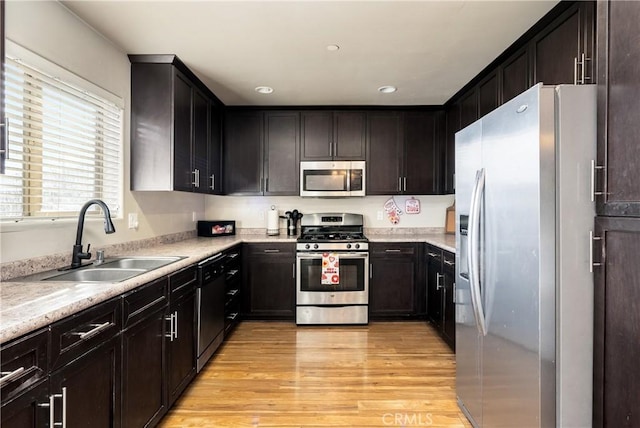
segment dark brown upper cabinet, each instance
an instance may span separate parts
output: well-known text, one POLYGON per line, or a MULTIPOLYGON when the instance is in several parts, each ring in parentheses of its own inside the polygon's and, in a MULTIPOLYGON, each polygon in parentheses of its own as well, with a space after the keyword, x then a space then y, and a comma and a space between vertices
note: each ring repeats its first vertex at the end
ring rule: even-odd
POLYGON ((478 85, 478 117, 482 117, 493 110, 500 105, 500 99, 499 88, 500 86, 498 69, 496 70, 481 81, 478 85))
POLYGON ((305 161, 326 160, 365 160, 365 113, 354 111, 302 111, 300 120, 301 134, 301 148, 300 159, 305 161))
POLYGON ((473 87, 460 98, 460 127, 458 130, 462 129, 474 122, 479 118, 478 113, 478 92, 477 87, 473 87))
POLYGON ((585 84, 594 83, 593 62, 594 49, 593 24, 594 2, 577 2, 559 16, 543 30, 533 38, 531 50, 533 66, 533 84, 541 82, 548 85, 567 84, 585 84))
POLYGON ((409 112, 391 111, 367 112, 367 194, 391 195, 396 194, 436 194, 439 190, 440 154, 438 140, 442 132, 443 116, 441 112, 431 111, 427 112, 413 111, 409 112))
POLYGON ((299 113, 295 111, 231 111, 226 113, 225 122, 224 157, 225 193, 241 195, 299 195, 299 113))
MULTIPOLYGON (((128 55, 131 62, 131 190, 173 190, 206 193, 215 193, 210 187, 210 168, 209 161, 212 157, 210 143, 210 110, 220 104, 215 97, 175 55, 128 55)), ((211 171, 217 168, 213 165, 211 171)))
POLYGON ((640 43, 638 24, 640 20, 640 2, 630 1, 598 2, 597 20, 598 46, 597 60, 598 66, 598 155, 597 164, 592 172, 594 176, 598 215, 640 217, 640 134, 638 130, 638 120, 640 116, 640 43))
POLYGON ((443 173, 443 194, 451 194, 455 192, 455 184, 454 180, 455 176, 455 133, 461 129, 460 120, 460 104, 457 102, 449 105, 445 111, 445 128, 444 145, 442 153, 444 169, 443 173))
POLYGON ((210 124, 208 154, 208 171, 207 184, 210 193, 219 195, 223 193, 222 160, 222 118, 223 114, 221 108, 212 105, 210 111, 210 124))
POLYGON ((531 86, 530 60, 528 47, 527 46, 513 53, 499 68, 501 89, 500 104, 505 103, 526 90, 531 86))

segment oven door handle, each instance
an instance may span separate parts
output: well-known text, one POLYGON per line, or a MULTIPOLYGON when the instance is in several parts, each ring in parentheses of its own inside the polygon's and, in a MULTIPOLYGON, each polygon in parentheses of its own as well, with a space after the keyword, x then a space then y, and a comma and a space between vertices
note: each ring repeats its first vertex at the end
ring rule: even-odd
MULTIPOLYGON (((335 253, 339 258, 358 259, 368 259, 369 255, 368 253, 335 253)), ((297 259, 322 259, 322 253, 308 254, 297 254, 297 259)))

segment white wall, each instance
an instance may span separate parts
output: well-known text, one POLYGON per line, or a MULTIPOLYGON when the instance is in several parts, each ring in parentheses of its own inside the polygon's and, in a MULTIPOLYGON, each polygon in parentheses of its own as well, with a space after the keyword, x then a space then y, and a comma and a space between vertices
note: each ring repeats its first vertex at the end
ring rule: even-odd
MULTIPOLYGON (((116 233, 105 236, 101 220, 88 221, 85 228, 83 243, 91 243, 93 248, 98 248, 102 245, 124 242, 195 229, 195 224, 192 220, 192 212, 203 219, 205 206, 204 196, 177 192, 129 192, 129 164, 130 66, 126 54, 91 28, 56 1, 9 1, 5 3, 6 9, 6 34, 7 38, 91 82, 122 98, 125 106, 124 147, 123 153, 124 173, 124 216, 132 212, 139 213, 139 230, 129 230, 123 218, 115 220, 116 233)), ((73 220, 24 222, 0 225, 0 262, 5 262, 70 251, 75 240, 77 221, 73 220)))
MULTIPOLYGON (((209 196, 206 200, 205 220, 235 220, 238 228, 266 228, 266 212, 273 204, 282 216, 285 211, 296 209, 303 213, 330 212, 350 212, 364 215, 365 227, 374 228, 385 228, 444 227, 445 223, 446 208, 453 204, 454 198, 453 194, 443 196, 415 196, 420 202, 421 214, 404 214, 400 216, 400 222, 396 225, 392 225, 389 221, 383 205, 391 196, 369 196, 362 198, 346 198, 334 199, 290 197, 253 197, 231 196, 209 196), (377 219, 378 212, 382 212, 382 220, 377 219)), ((395 203, 404 211, 405 201, 411 196, 394 196, 395 203)), ((282 219, 280 228, 286 227, 286 221, 282 219)))

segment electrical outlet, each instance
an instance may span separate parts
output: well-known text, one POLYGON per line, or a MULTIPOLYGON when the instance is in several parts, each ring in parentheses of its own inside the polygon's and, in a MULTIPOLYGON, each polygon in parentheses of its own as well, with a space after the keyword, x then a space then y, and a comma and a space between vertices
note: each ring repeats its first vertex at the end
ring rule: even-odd
POLYGON ((138 218, 137 213, 129 213, 128 216, 128 228, 131 229, 137 229, 138 227, 138 218))
POLYGON ((383 211, 377 211, 377 220, 383 220, 383 211))
POLYGON ((193 211, 192 214, 192 221, 195 222, 197 221, 197 212, 193 211))

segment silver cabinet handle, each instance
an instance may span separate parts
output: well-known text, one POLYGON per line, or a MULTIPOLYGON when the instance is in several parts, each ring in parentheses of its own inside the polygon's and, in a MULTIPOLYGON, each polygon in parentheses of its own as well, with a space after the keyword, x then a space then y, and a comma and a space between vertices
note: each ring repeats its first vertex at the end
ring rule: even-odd
POLYGON ((402 177, 398 177, 398 191, 402 191, 402 177))
POLYGON ((10 372, 0 372, 1 377, 0 380, 0 387, 4 386, 7 383, 13 380, 18 377, 25 371, 24 367, 22 367, 10 372))
POLYGON ((594 267, 599 267, 603 264, 599 262, 595 263, 594 264, 593 255, 593 247, 594 241, 599 241, 603 238, 596 236, 593 235, 593 231, 589 231, 589 272, 592 273, 594 267))
POLYGON ((370 263, 369 276, 370 280, 373 276, 373 267, 372 263, 370 263))
POLYGON ((596 175, 596 171, 604 169, 604 166, 602 166, 596 165, 596 161, 595 160, 591 160, 591 177, 590 184, 591 202, 594 202, 596 196, 599 196, 604 194, 604 192, 600 191, 596 191, 595 186, 596 175))
POLYGON ((329 142, 329 156, 332 157, 333 155, 333 143, 331 142, 329 142))
POLYGON ((179 312, 175 311, 174 322, 175 322, 174 333, 174 339, 177 340, 178 340, 178 313, 179 312))
POLYGON ((211 185, 210 188, 211 190, 215 190, 215 174, 212 174, 210 177, 211 181, 211 185))
POLYGON ((169 339, 172 342, 174 339, 174 314, 170 314, 167 318, 166 316, 164 320, 169 321, 170 325, 170 331, 168 335, 165 335, 165 337, 169 339))
POLYGON ((95 327, 90 330, 86 332, 80 333, 72 333, 79 336, 80 340, 87 340, 92 337, 103 331, 111 326, 111 322, 107 320, 107 322, 100 324, 91 324, 92 327, 95 327))
POLYGON ((454 281, 453 286, 453 299, 452 297, 453 303, 456 303, 456 284, 454 281))
POLYGON ((59 427, 66 428, 67 404, 67 393, 66 395, 67 388, 63 386, 61 394, 54 394, 50 395, 49 400, 50 423, 50 427, 59 427), (62 422, 55 422, 55 398, 62 398, 62 422))
POLYGON ((385 252, 388 253, 399 253, 402 251, 399 249, 386 249, 385 252))
POLYGON ((436 290, 439 290, 443 288, 444 287, 441 283, 441 279, 445 278, 443 277, 445 276, 439 273, 436 273, 436 290))
POLYGON ((292 266, 292 276, 294 280, 296 277, 296 263, 293 263, 292 266))
POLYGON ((449 265, 447 266, 452 266, 456 263, 452 261, 450 261, 445 259, 444 261, 443 259, 444 264, 449 265))
POLYGON ((278 249, 266 249, 262 251, 265 253, 278 253, 281 251, 278 249))
POLYGON ((407 187, 407 179, 405 175, 403 178, 403 191, 405 191, 406 193, 407 187))
POLYGON ((192 172, 193 176, 193 180, 191 184, 197 187, 197 169, 194 169, 192 172))
POLYGON ((574 80, 573 84, 576 85, 578 84, 578 58, 576 57, 574 57, 574 80))

